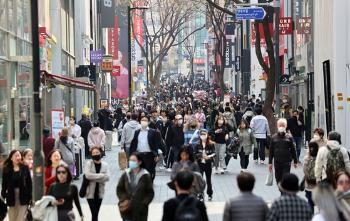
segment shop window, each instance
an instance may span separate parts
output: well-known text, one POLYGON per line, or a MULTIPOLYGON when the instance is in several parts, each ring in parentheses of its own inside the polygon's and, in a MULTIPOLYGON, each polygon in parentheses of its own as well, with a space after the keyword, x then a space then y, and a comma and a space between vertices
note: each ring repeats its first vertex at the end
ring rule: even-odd
POLYGON ((0 31, 0 58, 6 58, 8 54, 7 53, 7 34, 5 32, 1 31, 0 31))
POLYGON ((8 117, 8 102, 7 83, 7 76, 6 76, 8 64, 9 63, 0 61, 0 145, 7 143, 7 137, 8 117))
POLYGON ((9 31, 13 33, 17 32, 16 31, 16 19, 11 19, 14 18, 15 18, 15 6, 14 4, 15 0, 7 0, 8 10, 8 18, 11 18, 9 19, 8 19, 8 23, 9 31))
MULTIPOLYGON (((6 1, 8 0, 0 0, 0 27, 4 28, 5 30, 7 27, 7 18, 6 13, 7 15, 7 10, 6 1)), ((1 38, 0 41, 1 43, 1 38)))

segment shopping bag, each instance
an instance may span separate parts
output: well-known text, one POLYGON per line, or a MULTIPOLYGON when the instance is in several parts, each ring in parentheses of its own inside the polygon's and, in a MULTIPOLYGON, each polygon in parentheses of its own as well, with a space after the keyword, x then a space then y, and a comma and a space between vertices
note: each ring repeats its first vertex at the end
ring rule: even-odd
POLYGON ((268 186, 272 186, 273 184, 273 171, 269 172, 269 174, 267 176, 265 184, 268 186))
POLYGON ((124 151, 120 151, 118 154, 118 161, 120 170, 125 170, 127 167, 127 159, 126 152, 124 151))

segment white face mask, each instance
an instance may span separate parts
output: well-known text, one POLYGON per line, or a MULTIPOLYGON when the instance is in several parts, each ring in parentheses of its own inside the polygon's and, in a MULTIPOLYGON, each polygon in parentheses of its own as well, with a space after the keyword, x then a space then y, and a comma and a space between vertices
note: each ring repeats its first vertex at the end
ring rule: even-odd
POLYGON ((220 125, 222 125, 224 121, 223 120, 219 120, 218 123, 220 125))
POLYGON ((314 134, 313 138, 316 140, 320 140, 321 138, 319 135, 315 134, 314 134))
POLYGON ((148 126, 148 122, 146 121, 141 121, 141 126, 142 128, 146 128, 148 126))
POLYGON ((286 132, 286 128, 284 127, 278 127, 278 131, 279 133, 283 133, 286 132))
POLYGON ((206 141, 207 139, 207 135, 200 135, 201 140, 206 141))

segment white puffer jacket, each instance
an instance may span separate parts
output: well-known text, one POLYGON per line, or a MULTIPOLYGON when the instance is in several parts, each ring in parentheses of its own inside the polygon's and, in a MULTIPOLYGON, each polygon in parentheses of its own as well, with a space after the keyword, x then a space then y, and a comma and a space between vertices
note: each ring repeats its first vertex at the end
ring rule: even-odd
POLYGON ((56 200, 55 197, 51 196, 43 196, 41 200, 37 201, 32 209, 31 208, 33 219, 44 221, 58 221, 58 217, 57 208, 56 206, 53 206, 53 204, 56 200))
POLYGON ((349 157, 347 151, 347 149, 339 144, 339 142, 334 140, 331 140, 327 142, 327 146, 323 146, 319 148, 315 164, 315 172, 316 180, 319 181, 323 180, 327 178, 326 172, 327 164, 327 156, 329 151, 327 147, 328 146, 332 149, 340 149, 340 150, 343 155, 345 166, 346 171, 350 173, 350 164, 349 157))

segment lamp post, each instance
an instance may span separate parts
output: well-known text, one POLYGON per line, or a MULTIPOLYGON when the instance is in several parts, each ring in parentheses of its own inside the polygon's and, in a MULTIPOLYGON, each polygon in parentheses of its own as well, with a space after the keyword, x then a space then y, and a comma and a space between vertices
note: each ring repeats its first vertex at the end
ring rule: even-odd
POLYGON ((31 29, 32 31, 32 63, 33 67, 32 78, 32 89, 33 97, 31 101, 31 128, 32 126, 30 137, 31 135, 31 144, 34 148, 34 152, 33 187, 33 200, 36 201, 40 200, 44 193, 44 173, 43 175, 44 164, 41 139, 42 139, 41 111, 40 86, 40 64, 39 49, 38 10, 38 0, 31 0, 31 19, 32 25, 31 29))
POLYGON ((132 82, 131 63, 131 11, 134 10, 139 10, 148 9, 148 7, 132 7, 128 6, 127 11, 127 15, 128 23, 127 21, 128 29, 128 75, 129 93, 129 109, 131 109, 132 105, 132 90, 131 85, 132 87, 132 82))

